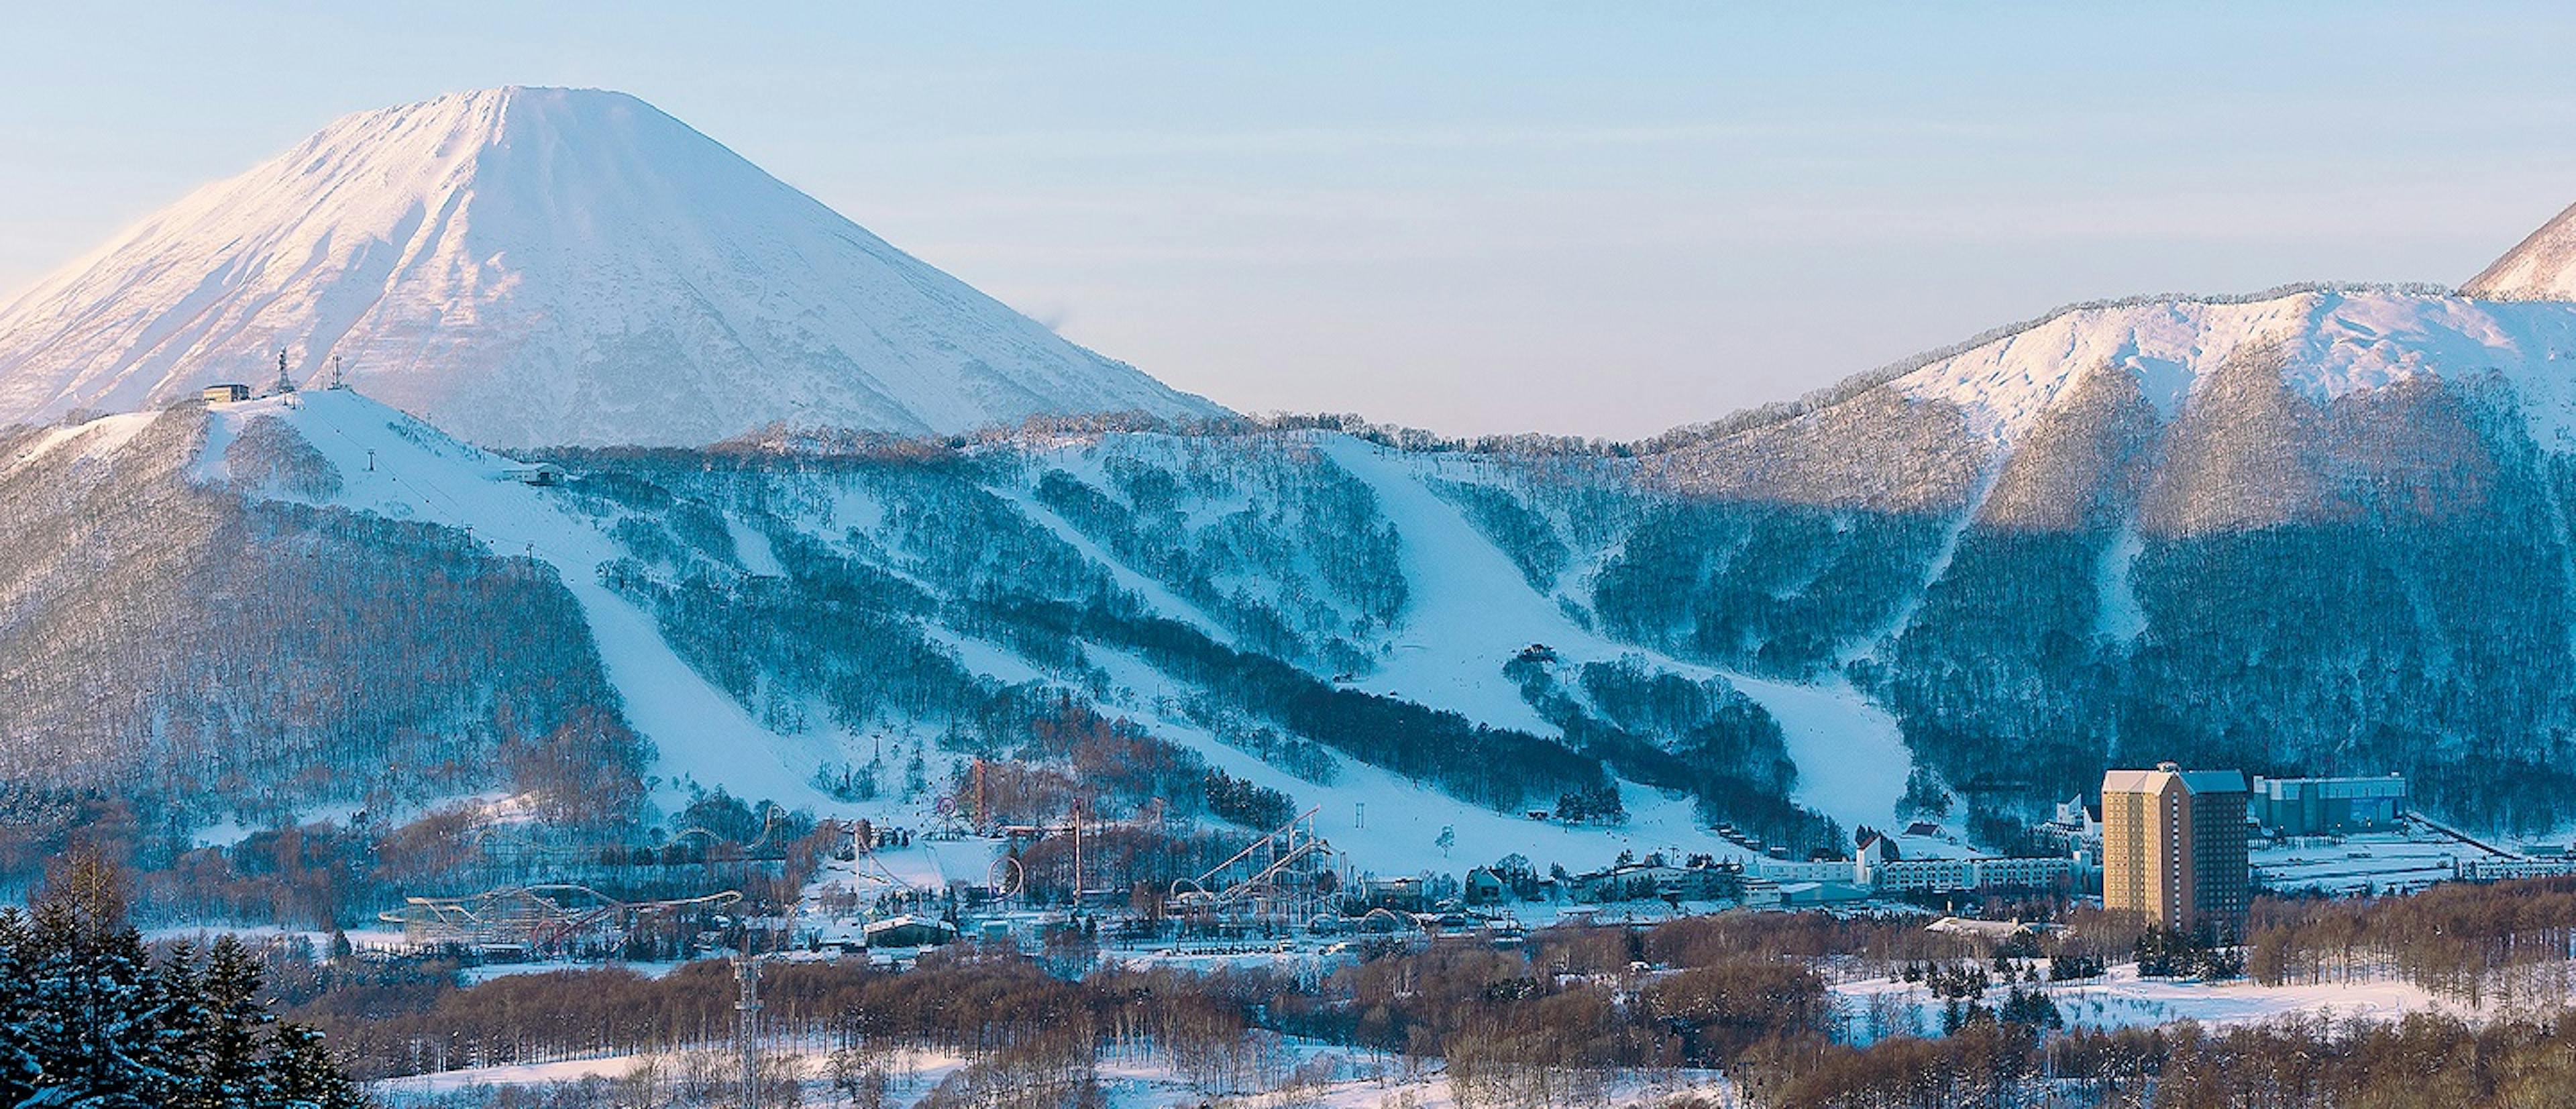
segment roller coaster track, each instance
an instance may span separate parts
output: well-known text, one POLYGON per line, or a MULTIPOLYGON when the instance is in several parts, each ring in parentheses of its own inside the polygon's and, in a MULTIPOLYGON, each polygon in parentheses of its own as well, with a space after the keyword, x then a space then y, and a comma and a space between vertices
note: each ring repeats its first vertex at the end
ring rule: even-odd
POLYGON ((405 927, 406 933, 435 942, 452 942, 483 946, 522 946, 532 950, 549 950, 586 931, 607 926, 625 927, 637 918, 693 908, 728 905, 742 900, 742 893, 732 889, 686 898, 624 901, 580 884, 559 883, 502 888, 458 898, 406 897, 404 908, 378 914, 381 921, 405 927))
POLYGON ((1318 805, 1260 838, 1196 878, 1175 881, 1170 890, 1174 908, 1209 915, 1238 913, 1249 909, 1259 914, 1298 916, 1299 905, 1285 904, 1313 899, 1315 872, 1328 869, 1333 853, 1330 844, 1313 831, 1312 820, 1321 809, 1318 805))

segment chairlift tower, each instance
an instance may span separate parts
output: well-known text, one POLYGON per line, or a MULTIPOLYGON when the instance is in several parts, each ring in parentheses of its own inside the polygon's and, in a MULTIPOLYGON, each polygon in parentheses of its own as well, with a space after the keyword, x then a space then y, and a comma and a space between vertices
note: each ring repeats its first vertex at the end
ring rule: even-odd
POLYGON ((736 960, 739 996, 737 1003, 738 1020, 737 1041, 741 1073, 743 1109, 758 1109, 759 1099, 757 1085, 756 1038, 758 1014, 762 1007, 759 997, 759 960, 752 950, 754 943, 751 932, 746 927, 743 952, 736 960))

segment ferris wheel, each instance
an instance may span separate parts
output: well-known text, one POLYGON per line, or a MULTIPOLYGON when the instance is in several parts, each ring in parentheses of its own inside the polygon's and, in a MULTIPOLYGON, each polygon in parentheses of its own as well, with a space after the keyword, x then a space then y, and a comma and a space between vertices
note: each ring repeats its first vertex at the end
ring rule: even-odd
POLYGON ((1003 855, 995 859, 988 871, 987 884, 995 900, 1005 900, 1020 893, 1025 883, 1025 871, 1019 860, 1012 855, 1003 855))

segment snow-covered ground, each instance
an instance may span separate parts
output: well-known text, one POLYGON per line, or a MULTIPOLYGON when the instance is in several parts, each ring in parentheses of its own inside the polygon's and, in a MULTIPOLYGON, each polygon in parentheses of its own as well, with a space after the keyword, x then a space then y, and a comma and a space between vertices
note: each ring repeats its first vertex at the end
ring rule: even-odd
MULTIPOLYGON (((457 976, 459 986, 471 986, 505 977, 600 969, 602 964, 565 960, 486 963, 460 969, 457 976)), ((667 962, 617 962, 613 966, 649 978, 660 978, 683 964, 667 962)))
POLYGON ((1376 671, 1360 682, 1360 688, 1455 712, 1492 725, 1552 736, 1558 730, 1541 719, 1501 668, 1529 643, 1549 643, 1569 662, 1615 659, 1622 649, 1575 626, 1555 605, 1531 589, 1517 567, 1450 504, 1428 488, 1404 458, 1348 436, 1326 435, 1316 441, 1326 457, 1368 485, 1395 526, 1401 545, 1401 564, 1410 590, 1404 615, 1376 671))
POLYGON ((2399 831, 2351 834, 2334 841, 2318 837, 2283 846, 2258 846, 2249 855, 2257 886, 2278 891, 2315 890, 2336 894, 2404 892, 2456 877, 2456 864, 2465 860, 2498 858, 2491 851, 2412 822, 2399 831))
MULTIPOLYGON (((2133 963, 2112 967, 2104 978, 2087 982, 2025 986, 2053 999, 2070 1027, 2108 1028, 2152 1026, 2186 1019, 2213 1026, 2249 1024, 2294 1015, 2387 1020, 2418 1011, 2476 1015, 2473 1008, 2400 981, 2266 987, 2248 980, 2213 983, 2190 980, 2140 979, 2133 963)), ((1861 1041, 1897 1034, 1938 1034, 1945 1005, 1924 986, 1890 977, 1836 983, 1831 989, 1840 1003, 1846 1036, 1861 1041)), ((1989 989, 1982 1003, 1992 1007, 2009 987, 1999 984, 1989 989)))
POLYGON ((158 416, 158 412, 138 412, 100 418, 89 422, 54 428, 44 432, 10 458, 1 469, 13 470, 47 456, 69 444, 84 459, 103 458, 116 452, 158 416))
POLYGON ((616 1079, 630 1075, 647 1060, 630 1054, 532 1064, 505 1065, 465 1068, 383 1081, 373 1084, 373 1094, 394 1107, 404 1105, 407 1101, 482 1087, 539 1086, 580 1081, 589 1078, 616 1079))
MULTIPOLYGON (((2285 382, 2294 392, 2320 402, 2420 375, 2497 380, 2513 389, 2534 442, 2554 451, 2576 446, 2576 376, 2565 373, 2565 360, 2576 356, 2576 311, 2562 301, 2511 302, 2382 290, 2311 289, 2251 298, 2162 297, 2074 308, 1922 366, 1890 383, 1906 397, 1954 402, 1967 417, 1972 433, 2001 447, 2011 448, 2078 380, 2091 373, 2129 373, 2162 416, 2170 419, 2197 387, 2234 358, 2276 351, 2286 360, 2285 382)), ((2554 277, 2566 270, 2554 260, 2543 267, 2554 277)))
POLYGON ((2097 573, 2097 605, 2096 632, 2123 645, 2136 641, 2146 630, 2147 618, 2136 592, 2132 576, 2137 558, 2145 551, 2145 541, 2133 522, 2128 522, 2116 533, 2097 573))
MULTIPOLYGON (((1790 755, 1800 771, 1794 801, 1840 820, 1848 830, 1864 824, 1886 832, 1906 826, 1895 813, 1913 763, 1895 719, 1839 678, 1821 684, 1801 685, 1731 674, 1736 686, 1763 706, 1780 725, 1790 755)), ((1902 841, 1910 856, 1941 852, 1912 838, 1902 841)))
POLYGON ((1913 764, 1892 717, 1840 680, 1805 686, 1715 669, 1603 637, 1573 621, 1555 602, 1532 589, 1517 567, 1451 504, 1421 482, 1421 463, 1356 439, 1332 434, 1317 441, 1329 458, 1370 485, 1398 532, 1413 597, 1384 664, 1361 687, 1462 713, 1473 719, 1553 735, 1500 670, 1516 651, 1532 642, 1549 644, 1568 665, 1640 655, 1657 667, 1695 678, 1721 676, 1758 702, 1779 722, 1800 775, 1796 800, 1850 826, 1901 827, 1894 812, 1913 764))
MULTIPOLYGON (((1271 1039, 1251 1062, 1247 1074, 1212 1089, 1188 1081, 1157 1053, 1112 1051, 1101 1056, 1096 1071, 1107 1109, 1164 1109, 1169 1106, 1207 1104, 1213 1099, 1243 1107, 1295 1105, 1304 1109, 1370 1109, 1398 1105, 1422 1109, 1457 1109, 1456 1092, 1437 1062, 1416 1063, 1311 1042, 1271 1039)), ((735 1073, 733 1058, 719 1048, 690 1055, 623 1055, 537 1064, 467 1068, 375 1083, 372 1092, 394 1109, 434 1096, 493 1087, 541 1087, 590 1079, 618 1080, 653 1073, 669 1079, 691 1071, 726 1081, 735 1073)), ((1625 1073, 1588 1075, 1609 1106, 1641 1106, 1691 1094, 1726 1107, 1740 1104, 1734 1087, 1713 1071, 1678 1070, 1651 1075, 1625 1073)), ((880 1055, 894 1105, 912 1106, 968 1065, 965 1059, 942 1051, 894 1050, 880 1055)), ((819 1045, 780 1049, 804 1078, 808 1094, 821 1102, 830 1099, 829 1051, 819 1045)))
MULTIPOLYGON (((275 925, 238 925, 216 922, 164 924, 142 931, 147 943, 186 942, 202 950, 221 936, 230 935, 255 949, 284 943, 305 945, 317 955, 328 955, 331 934, 322 931, 283 928, 275 925)), ((399 929, 348 929, 342 933, 358 948, 394 949, 403 945, 405 939, 399 929)))
MULTIPOLYGON (((1695 802, 1632 783, 1622 785, 1629 820, 1615 827, 1564 824, 1467 804, 1382 768, 1335 754, 1336 771, 1331 785, 1320 786, 1295 777, 1221 741, 1201 727, 1162 712, 1149 698, 1137 697, 1118 704, 1123 714, 1147 726, 1154 734, 1196 750, 1214 768, 1264 787, 1278 789, 1316 807, 1314 829, 1363 869, 1382 875, 1453 873, 1518 852, 1542 868, 1555 861, 1577 870, 1604 865, 1624 851, 1640 857, 1659 850, 1675 857, 1697 852, 1724 858, 1743 858, 1747 852, 1710 834, 1699 822, 1695 802)), ((1097 650, 1093 657, 1119 682, 1156 689, 1162 677, 1139 660, 1097 650)))
MULTIPOLYGON (((934 896, 951 884, 983 885, 989 880, 996 859, 1002 855, 1006 841, 994 838, 937 839, 918 834, 908 846, 881 845, 851 860, 824 859, 804 893, 807 901, 819 903, 830 894, 854 894, 864 905, 881 896, 918 894, 934 896)), ((811 916, 799 923, 808 927, 824 921, 820 916, 811 916)))

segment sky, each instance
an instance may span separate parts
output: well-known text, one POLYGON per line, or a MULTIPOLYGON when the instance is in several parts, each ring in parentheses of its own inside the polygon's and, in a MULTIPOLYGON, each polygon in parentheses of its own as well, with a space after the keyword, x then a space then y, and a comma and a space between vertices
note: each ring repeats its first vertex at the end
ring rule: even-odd
POLYGON ((2305 279, 2462 282, 2576 197, 2576 11, 2535 5, 1869 5, 1564 4, 1023 5, 452 3, 13 5, 0 58, 0 301, 201 183, 247 169, 343 113, 504 83, 616 87, 654 103, 895 243, 1098 350, 1242 411, 1345 411, 1455 434, 1525 431, 1631 438, 1783 398, 2071 301, 2151 292, 2242 292, 2305 279))

